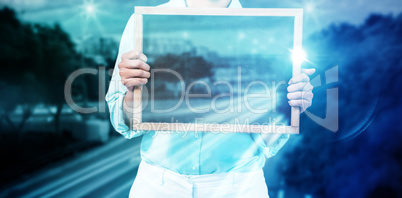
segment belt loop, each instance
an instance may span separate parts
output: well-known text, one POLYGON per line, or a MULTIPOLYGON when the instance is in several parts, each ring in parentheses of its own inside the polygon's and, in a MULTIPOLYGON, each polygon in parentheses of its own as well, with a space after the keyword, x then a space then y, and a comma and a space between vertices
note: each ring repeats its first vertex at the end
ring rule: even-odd
POLYGON ((165 173, 165 169, 162 169, 161 180, 161 185, 164 185, 165 173))
POLYGON ((238 188, 238 186, 236 178, 236 172, 234 172, 232 173, 233 179, 233 188, 236 188, 234 189, 238 188))

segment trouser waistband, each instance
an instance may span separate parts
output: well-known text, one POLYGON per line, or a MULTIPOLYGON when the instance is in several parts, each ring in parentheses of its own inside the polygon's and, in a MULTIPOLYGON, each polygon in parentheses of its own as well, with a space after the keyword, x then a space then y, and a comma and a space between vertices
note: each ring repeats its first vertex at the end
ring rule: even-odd
POLYGON ((233 187, 237 187, 240 182, 244 182, 253 178, 260 178, 259 176, 263 175, 262 168, 256 171, 246 172, 231 172, 210 174, 198 175, 183 175, 162 167, 156 165, 152 165, 141 160, 140 167, 142 170, 147 172, 155 178, 158 179, 161 184, 168 182, 180 183, 182 185, 186 183, 190 184, 198 188, 210 187, 226 185, 233 185, 233 187))

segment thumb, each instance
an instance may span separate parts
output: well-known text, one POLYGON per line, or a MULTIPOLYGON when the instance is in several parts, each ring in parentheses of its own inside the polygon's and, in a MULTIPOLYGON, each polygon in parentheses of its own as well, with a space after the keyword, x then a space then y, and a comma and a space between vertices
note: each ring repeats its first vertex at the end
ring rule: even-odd
POLYGON ((306 75, 311 75, 315 73, 316 70, 313 68, 309 69, 302 69, 302 72, 308 74, 306 75))

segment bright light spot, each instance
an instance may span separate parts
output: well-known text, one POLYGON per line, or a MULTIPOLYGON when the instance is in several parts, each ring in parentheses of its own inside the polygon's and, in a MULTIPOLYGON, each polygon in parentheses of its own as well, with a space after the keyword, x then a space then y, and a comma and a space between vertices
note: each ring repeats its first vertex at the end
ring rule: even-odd
POLYGON ((242 32, 240 32, 238 36, 239 39, 241 40, 245 38, 245 34, 242 32))
POLYGON ((96 14, 99 12, 97 4, 92 1, 94 0, 84 0, 83 4, 80 6, 82 10, 81 13, 82 15, 87 17, 88 18, 96 18, 96 14))
POLYGON ((294 63, 301 64, 302 62, 307 60, 306 58, 306 54, 304 50, 302 49, 297 49, 293 50, 289 50, 292 52, 292 59, 294 63))
POLYGON ((307 12, 313 12, 315 9, 315 4, 312 2, 310 2, 306 4, 305 8, 307 12))
POLYGON ((189 35, 188 36, 188 32, 183 32, 183 37, 184 39, 188 39, 189 35))
POLYGON ((86 11, 89 13, 93 13, 94 11, 94 6, 92 5, 87 5, 86 7, 86 11))

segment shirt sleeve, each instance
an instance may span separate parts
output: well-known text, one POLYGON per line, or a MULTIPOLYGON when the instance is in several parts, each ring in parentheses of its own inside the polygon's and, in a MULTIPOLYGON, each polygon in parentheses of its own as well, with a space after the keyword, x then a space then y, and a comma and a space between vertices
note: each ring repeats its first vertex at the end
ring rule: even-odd
POLYGON ((105 99, 108 105, 110 113, 110 119, 113 126, 115 130, 121 134, 126 138, 129 139, 142 135, 144 131, 139 131, 131 130, 130 127, 125 124, 124 117, 123 100, 126 93, 127 89, 121 82, 121 78, 119 72, 118 64, 121 60, 122 54, 134 49, 134 15, 132 15, 129 20, 124 30, 121 40, 118 54, 113 72, 112 78, 105 99))
POLYGON ((267 134, 267 136, 270 136, 269 141, 269 142, 264 141, 264 140, 261 134, 253 133, 252 132, 251 137, 257 145, 260 151, 268 158, 275 156, 277 153, 284 145, 288 140, 290 136, 290 134, 267 134))

